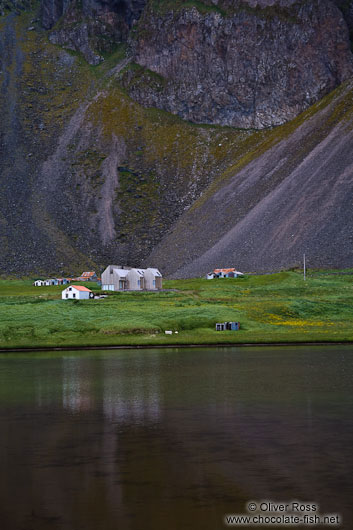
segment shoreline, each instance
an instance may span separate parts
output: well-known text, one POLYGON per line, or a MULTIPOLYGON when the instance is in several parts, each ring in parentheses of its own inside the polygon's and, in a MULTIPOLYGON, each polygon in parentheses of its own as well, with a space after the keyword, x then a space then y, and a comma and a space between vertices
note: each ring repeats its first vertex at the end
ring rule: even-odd
POLYGON ((167 344, 145 345, 115 345, 74 346, 40 347, 24 347, 0 348, 0 354, 13 353, 17 352, 22 353, 50 352, 53 351, 67 351, 114 350, 148 349, 153 349, 200 348, 210 348, 214 347, 218 348, 235 347, 266 347, 303 346, 316 346, 339 345, 353 345, 353 341, 324 341, 314 342, 307 341, 305 342, 265 342, 253 343, 249 342, 243 343, 229 343, 181 344, 167 344))

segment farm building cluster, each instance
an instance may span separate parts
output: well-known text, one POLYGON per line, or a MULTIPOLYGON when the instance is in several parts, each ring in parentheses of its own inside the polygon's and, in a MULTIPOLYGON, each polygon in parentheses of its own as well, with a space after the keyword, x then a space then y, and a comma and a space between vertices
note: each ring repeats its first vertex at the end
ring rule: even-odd
POLYGON ((207 280, 208 279, 223 278, 235 278, 244 276, 243 272, 238 271, 234 268, 218 268, 220 269, 215 269, 211 272, 206 275, 207 280))
MULTIPOLYGON (((109 265, 102 274, 102 282, 101 286, 103 291, 121 291, 158 290, 162 288, 162 276, 159 270, 155 268, 148 268, 146 269, 109 265)), ((96 295, 87 287, 75 285, 68 287, 62 291, 62 299, 67 300, 72 299, 81 300, 85 300, 102 297, 96 295)))
MULTIPOLYGON (((102 290, 115 291, 119 291, 158 290, 162 289, 162 275, 159 269, 153 267, 145 268, 135 268, 126 266, 114 265, 108 265, 102 274, 100 279, 94 271, 84 272, 80 276, 72 278, 52 278, 43 280, 41 279, 36 280, 33 285, 38 286, 49 286, 66 285, 72 282, 87 282, 89 281, 96 282, 101 286, 102 290)), ((238 271, 234 268, 217 268, 206 275, 206 279, 225 278, 236 278, 245 276, 242 272, 238 271)))
MULTIPOLYGON (((68 286, 62 291, 62 300, 85 300, 105 298, 109 295, 106 293, 95 293, 87 287, 82 285, 69 285, 72 281, 79 281, 86 282, 90 281, 100 283, 102 291, 156 291, 162 289, 162 275, 159 269, 153 267, 143 268, 136 268, 118 265, 108 265, 102 274, 100 279, 95 272, 83 272, 81 276, 74 278, 54 278, 43 280, 36 280, 33 285, 37 286, 46 285, 66 285, 68 286)), ((233 278, 242 277, 245 275, 234 268, 219 268, 214 270, 206 275, 206 279, 223 278, 233 278)), ((239 331, 240 327, 240 322, 222 322, 216 324, 216 331, 239 331)), ((173 330, 166 330, 165 334, 173 334, 173 330)), ((179 333, 176 329, 175 333, 179 333)))
POLYGON ((32 284, 35 286, 57 286, 70 284, 72 282, 76 282, 80 281, 85 282, 89 281, 100 282, 100 279, 94 271, 88 272, 83 272, 81 276, 72 278, 52 278, 44 280, 38 279, 32 284))
MULTIPOLYGON (((99 278, 95 272, 83 272, 81 276, 70 278, 52 278, 43 280, 39 279, 32 284, 35 286, 54 286, 67 285, 73 282, 86 282, 90 281, 98 283, 103 291, 138 291, 147 290, 154 291, 162 289, 162 273, 156 268, 151 267, 146 269, 115 265, 109 265, 102 274, 102 278, 99 278)), ((95 298, 94 293, 85 287, 76 285, 66 288, 62 293, 62 299, 84 299, 95 298)))

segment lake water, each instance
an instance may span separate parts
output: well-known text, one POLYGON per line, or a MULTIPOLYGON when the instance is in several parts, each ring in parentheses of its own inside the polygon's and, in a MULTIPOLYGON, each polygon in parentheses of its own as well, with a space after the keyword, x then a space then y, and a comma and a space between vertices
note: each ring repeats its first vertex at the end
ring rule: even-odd
POLYGON ((226 528, 223 517, 227 514, 247 513, 245 507, 248 500, 299 501, 320 505, 320 513, 341 513, 344 521, 340 528, 353 529, 353 346, 302 346, 266 348, 239 347, 223 348, 109 351, 1 355, 0 361, 0 528, 7 530, 71 529, 76 530, 214 530, 226 528))

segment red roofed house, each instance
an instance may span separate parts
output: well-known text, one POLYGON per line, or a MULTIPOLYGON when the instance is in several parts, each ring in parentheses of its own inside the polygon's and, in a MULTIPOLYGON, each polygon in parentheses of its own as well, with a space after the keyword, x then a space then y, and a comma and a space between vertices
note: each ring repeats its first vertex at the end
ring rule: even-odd
POLYGON ((97 274, 94 272, 83 272, 81 276, 78 278, 76 279, 79 281, 97 281, 97 274))
POLYGON ((67 299, 73 299, 84 300, 89 299, 94 297, 94 296, 93 292, 89 289, 83 286, 70 286, 68 287, 62 291, 62 299, 66 300, 67 299))
POLYGON ((238 271, 237 272, 235 268, 224 268, 222 269, 214 269, 213 272, 208 273, 206 276, 207 279, 222 278, 236 278, 243 275, 244 274, 238 271))

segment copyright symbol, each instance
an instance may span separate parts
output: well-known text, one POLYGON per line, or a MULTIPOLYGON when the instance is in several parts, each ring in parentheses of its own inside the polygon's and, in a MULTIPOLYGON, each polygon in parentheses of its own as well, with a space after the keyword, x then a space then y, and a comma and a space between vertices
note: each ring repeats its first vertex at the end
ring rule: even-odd
POLYGON ((248 505, 248 510, 254 512, 252 511, 256 511, 257 507, 256 503, 252 502, 251 501, 248 505))

